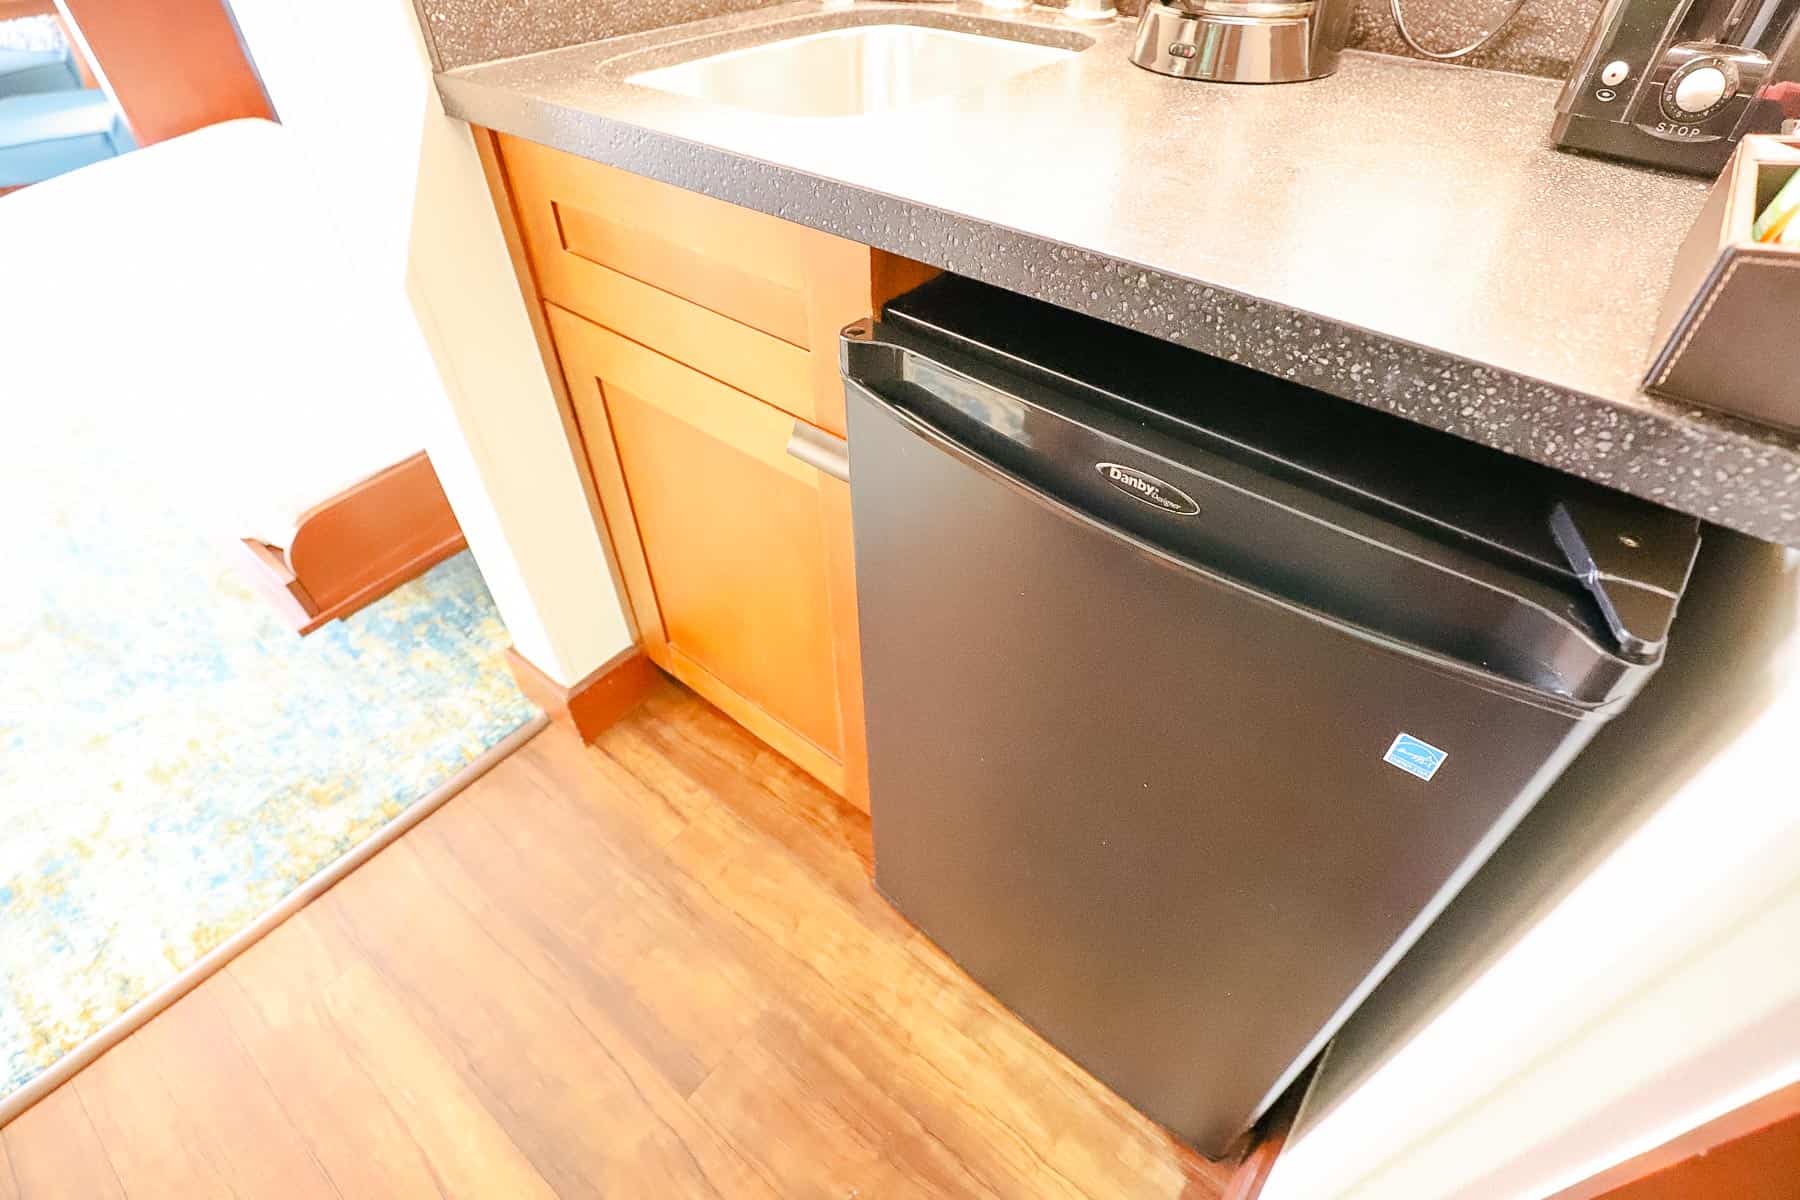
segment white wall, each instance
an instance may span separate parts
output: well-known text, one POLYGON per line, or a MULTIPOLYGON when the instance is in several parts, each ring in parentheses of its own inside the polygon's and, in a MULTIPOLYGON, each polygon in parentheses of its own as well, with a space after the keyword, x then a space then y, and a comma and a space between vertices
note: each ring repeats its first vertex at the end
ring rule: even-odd
POLYGON ((1715 532, 1673 635, 1670 659, 1634 708, 1609 727, 1344 1030, 1262 1200, 1433 1200, 1543 1197, 1800 1077, 1800 786, 1794 764, 1800 740, 1800 556, 1715 532))
POLYGON ((395 401, 417 405, 419 430, 519 652, 562 684, 573 684, 630 644, 633 636, 532 336, 468 128, 442 114, 410 0, 231 0, 234 14, 280 120, 306 142, 324 203, 335 209, 342 237, 369 270, 369 287, 409 297, 419 330, 396 327, 395 352, 419 357, 422 372, 441 379, 442 390, 395 401))

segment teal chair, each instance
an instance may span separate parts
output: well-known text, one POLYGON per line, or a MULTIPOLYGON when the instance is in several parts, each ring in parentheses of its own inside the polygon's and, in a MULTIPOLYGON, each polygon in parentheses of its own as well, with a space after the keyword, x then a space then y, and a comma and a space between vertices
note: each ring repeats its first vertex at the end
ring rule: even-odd
POLYGON ((111 100, 99 89, 73 89, 67 90, 0 97, 0 188, 16 187, 37 182, 134 149, 135 143, 111 100))
POLYGON ((82 83, 70 51, 66 48, 52 51, 34 51, 0 48, 0 97, 81 89, 82 83))

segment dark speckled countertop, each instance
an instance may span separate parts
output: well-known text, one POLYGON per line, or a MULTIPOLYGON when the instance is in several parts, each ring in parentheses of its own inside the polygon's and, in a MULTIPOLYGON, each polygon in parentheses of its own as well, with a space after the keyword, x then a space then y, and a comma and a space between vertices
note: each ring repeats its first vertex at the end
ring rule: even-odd
POLYGON ((1765 538, 1800 546, 1800 440, 1639 393, 1669 266, 1708 189, 1701 181, 1557 153, 1547 142, 1556 82, 1350 51, 1332 78, 1276 87, 1211 85, 1156 77, 1127 62, 1131 24, 1079 25, 1042 9, 1003 24, 1027 40, 1093 39, 1091 48, 1063 62, 937 101, 876 115, 825 119, 770 116, 662 93, 624 82, 633 71, 844 24, 899 20, 991 32, 1003 19, 960 6, 802 3, 444 72, 437 82, 450 115, 841 235, 1134 328, 1525 457, 1765 538))

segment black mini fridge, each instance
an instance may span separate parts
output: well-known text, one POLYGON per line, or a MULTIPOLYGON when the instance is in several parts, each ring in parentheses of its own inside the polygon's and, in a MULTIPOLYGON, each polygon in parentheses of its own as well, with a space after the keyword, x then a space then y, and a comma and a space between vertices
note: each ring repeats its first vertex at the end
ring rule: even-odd
POLYGON ((1699 543, 1696 521, 1517 459, 1161 341, 953 277, 939 277, 842 337, 877 887, 978 982, 1119 1095, 1205 1153, 1218 1157, 1272 1103, 1592 736, 1654 673, 1699 543))

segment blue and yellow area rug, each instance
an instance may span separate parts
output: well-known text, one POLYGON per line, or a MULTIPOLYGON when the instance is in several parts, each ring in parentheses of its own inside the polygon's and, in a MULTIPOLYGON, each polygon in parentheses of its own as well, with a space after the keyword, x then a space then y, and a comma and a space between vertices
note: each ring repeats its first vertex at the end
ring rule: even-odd
POLYGON ((514 686, 502 659, 506 635, 471 556, 460 554, 351 618, 299 639, 248 585, 218 540, 182 530, 178 518, 109 482, 95 465, 36 471, 0 452, 0 560, 0 983, 0 1102, 74 1049, 539 714, 514 686))

